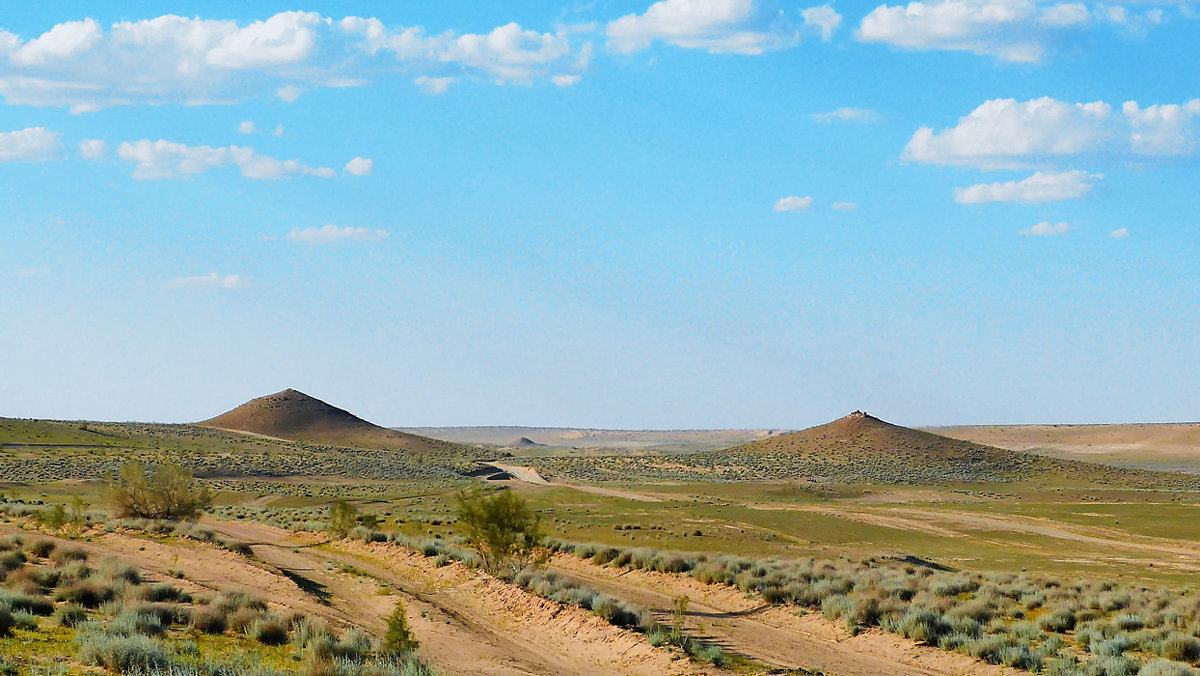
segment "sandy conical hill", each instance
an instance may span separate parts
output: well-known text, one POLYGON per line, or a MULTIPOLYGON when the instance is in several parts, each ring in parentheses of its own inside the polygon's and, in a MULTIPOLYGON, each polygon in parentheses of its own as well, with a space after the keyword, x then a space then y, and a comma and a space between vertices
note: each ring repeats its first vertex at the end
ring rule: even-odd
POLYGON ((849 455, 869 459, 881 455, 892 457, 898 455, 963 461, 1000 460, 1013 454, 1009 451, 946 437, 889 423, 861 411, 855 412, 826 424, 745 444, 729 450, 751 453, 783 453, 849 455))
POLYGON ((286 390, 252 400, 227 412, 198 424, 202 426, 229 431, 263 435, 287 440, 346 447, 408 451, 424 454, 458 454, 475 449, 385 428, 362 419, 345 410, 294 389, 286 390))

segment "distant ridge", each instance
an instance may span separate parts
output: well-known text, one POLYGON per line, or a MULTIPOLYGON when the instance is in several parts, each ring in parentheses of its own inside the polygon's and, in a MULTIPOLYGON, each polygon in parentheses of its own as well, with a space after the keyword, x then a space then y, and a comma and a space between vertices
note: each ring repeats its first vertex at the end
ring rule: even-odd
POLYGON ((288 440, 347 447, 405 451, 421 454, 454 455, 474 455, 476 449, 381 427, 305 393, 291 388, 255 399, 197 425, 228 431, 261 435, 288 440))

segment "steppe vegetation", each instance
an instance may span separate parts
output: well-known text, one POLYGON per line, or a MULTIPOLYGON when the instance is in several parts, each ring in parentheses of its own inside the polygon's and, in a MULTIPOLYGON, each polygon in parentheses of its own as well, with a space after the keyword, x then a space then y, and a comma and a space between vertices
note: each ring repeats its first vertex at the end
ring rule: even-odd
MULTIPOLYGON (((463 455, 419 457, 410 452, 318 445, 191 426, 0 421, 0 521, 79 542, 117 536, 178 547, 204 547, 260 566, 265 544, 245 545, 251 521, 283 529, 296 556, 303 546, 332 570, 371 581, 370 594, 391 594, 398 581, 345 557, 358 543, 421 560, 430 571, 511 583, 503 588, 629 631, 628 635, 704 669, 760 670, 753 641, 720 646, 695 619, 713 608, 689 603, 678 580, 835 627, 846 636, 889 636, 940 654, 1052 675, 1194 675, 1200 662, 1200 594, 1190 587, 1200 568, 1200 527, 1192 515, 1200 495, 1200 477, 1087 464, 1000 450, 889 426, 866 416, 851 417, 797 434, 774 435, 728 450, 685 453, 549 454, 503 461, 536 468, 556 485, 473 478, 463 455), (593 571, 637 571, 620 585, 593 571)), ((222 604, 223 595, 141 580, 84 604, 59 586, 105 586, 114 564, 86 562, 83 578, 52 557, 71 548, 29 535, 0 552, 0 566, 21 559, 5 572, 3 598, 16 637, 46 636, 8 659, 26 669, 51 654, 68 657, 70 667, 136 672, 100 647, 135 642, 159 670, 186 676, 304 671, 313 674, 400 673, 425 666, 396 656, 410 653, 420 636, 402 611, 374 615, 376 638, 329 629, 325 648, 310 651, 298 615, 270 605, 247 623, 233 619, 254 609, 229 607, 221 631, 209 633, 194 623, 222 604), (146 604, 173 605, 150 613, 159 621, 128 619, 146 604), (163 598, 130 589, 158 587, 163 598)), ((319 600, 332 592, 292 570, 288 578, 319 600)))
POLYGON ((15 535, 0 539, 0 651, 9 673, 15 664, 39 665, 49 673, 73 673, 96 666, 117 674, 174 674, 182 676, 221 676, 299 673, 327 676, 416 676, 434 673, 415 657, 415 642, 402 624, 379 645, 359 630, 351 629, 337 635, 323 621, 300 614, 271 611, 264 600, 246 591, 197 596, 169 584, 150 582, 139 570, 111 557, 94 562, 84 550, 33 535, 15 535))

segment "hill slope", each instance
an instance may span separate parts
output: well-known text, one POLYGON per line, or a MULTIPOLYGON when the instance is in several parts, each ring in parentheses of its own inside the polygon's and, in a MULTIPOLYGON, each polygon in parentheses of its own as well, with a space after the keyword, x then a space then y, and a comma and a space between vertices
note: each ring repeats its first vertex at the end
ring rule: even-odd
POLYGON ((293 389, 288 389, 277 393, 254 399, 225 413, 196 424, 226 431, 247 433, 294 441, 344 447, 406 451, 429 456, 478 456, 478 449, 385 428, 366 421, 345 410, 293 389))
POLYGON ((804 480, 819 484, 925 485, 1000 483, 1027 481, 1140 488, 1199 488, 1200 478, 1063 460, 991 447, 892 424, 858 411, 832 422, 796 432, 763 439, 720 450, 668 457, 658 456, 579 458, 546 458, 525 462, 548 472, 591 480, 647 478, 670 480, 731 482, 753 481, 804 480))

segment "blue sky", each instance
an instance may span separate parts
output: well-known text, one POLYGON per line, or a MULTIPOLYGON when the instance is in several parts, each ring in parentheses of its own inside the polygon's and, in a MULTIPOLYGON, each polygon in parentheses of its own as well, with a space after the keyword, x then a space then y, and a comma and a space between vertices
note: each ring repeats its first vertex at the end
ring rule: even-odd
POLYGON ((208 417, 252 397, 293 386, 388 425, 516 424, 639 428, 808 426, 860 408, 905 424, 1195 420, 1200 402, 1199 319, 1200 4, 1139 2, 1123 5, 1025 0, 939 0, 910 4, 647 0, 581 3, 158 2, 44 3, 0 18, 0 415, 179 422, 208 417))

